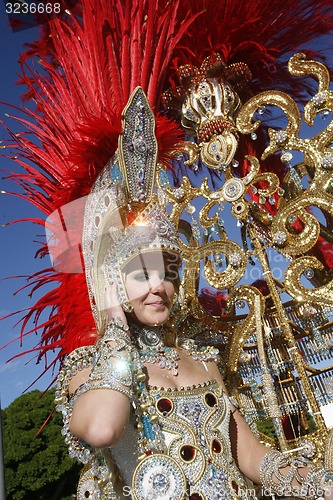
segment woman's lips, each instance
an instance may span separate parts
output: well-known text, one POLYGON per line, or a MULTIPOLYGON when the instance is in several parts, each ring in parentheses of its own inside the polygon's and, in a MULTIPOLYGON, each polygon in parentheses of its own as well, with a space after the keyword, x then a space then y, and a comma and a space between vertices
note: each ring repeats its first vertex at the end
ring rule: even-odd
POLYGON ((146 305, 158 308, 160 307, 164 307, 165 305, 166 304, 162 301, 157 301, 155 302, 147 303, 146 305))

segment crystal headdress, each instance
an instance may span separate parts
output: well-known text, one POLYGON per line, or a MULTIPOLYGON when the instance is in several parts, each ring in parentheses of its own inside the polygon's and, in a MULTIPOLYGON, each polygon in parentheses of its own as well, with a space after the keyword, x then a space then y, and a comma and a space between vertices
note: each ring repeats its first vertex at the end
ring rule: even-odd
POLYGON ((105 289, 112 283, 117 283, 119 301, 128 312, 131 308, 125 288, 123 269, 134 256, 153 251, 168 252, 180 256, 179 238, 176 229, 170 220, 165 207, 156 191, 156 174, 161 167, 157 165, 157 142, 154 131, 155 119, 146 96, 141 87, 137 87, 131 96, 123 114, 123 131, 119 138, 118 149, 113 157, 104 168, 93 186, 86 204, 83 237, 83 253, 85 264, 86 277, 91 304, 96 323, 101 331, 106 320, 104 299, 105 289))

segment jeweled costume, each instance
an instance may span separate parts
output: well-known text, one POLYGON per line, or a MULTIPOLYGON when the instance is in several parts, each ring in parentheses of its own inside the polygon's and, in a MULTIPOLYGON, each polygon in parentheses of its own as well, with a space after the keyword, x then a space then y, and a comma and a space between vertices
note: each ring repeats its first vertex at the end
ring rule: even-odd
MULTIPOLYGON (((63 411, 65 439, 69 446, 70 455, 89 465, 88 471, 81 478, 77 498, 124 498, 130 491, 133 498, 141 499, 146 498, 159 500, 165 498, 185 498, 213 500, 217 499, 256 498, 255 487, 251 487, 237 467, 232 455, 229 432, 230 426, 230 407, 229 400, 217 382, 213 380, 196 386, 175 388, 149 387, 148 391, 150 403, 149 414, 157 417, 151 431, 160 434, 160 446, 163 451, 152 456, 140 443, 138 431, 134 429, 135 419, 131 418, 124 436, 119 444, 109 450, 100 450, 99 455, 88 446, 74 438, 69 431, 69 420, 72 407, 77 396, 69 398, 66 394, 67 384, 80 368, 91 366, 96 352, 93 346, 80 349, 68 357, 61 373, 58 386, 63 388, 63 400, 58 409, 63 411), (117 466, 112 468, 111 480, 106 465, 106 457, 110 460, 110 453, 113 457, 117 466), (144 456, 138 468, 137 456, 144 456)), ((77 395, 83 394, 79 388, 77 395)))
MULTIPOLYGON (((36 112, 26 109, 22 124, 40 140, 32 143, 25 134, 12 134, 18 161, 27 171, 15 177, 29 200, 45 212, 48 237, 39 254, 51 254, 53 267, 32 277, 34 290, 51 281, 57 286, 38 301, 26 315, 26 322, 51 306, 50 317, 39 326, 43 335, 37 348, 41 357, 50 349, 59 348, 57 359, 68 357, 59 380, 57 404, 65 413, 65 429, 68 433, 67 384, 75 370, 94 362, 95 356, 103 356, 106 364, 117 359, 125 345, 120 341, 119 350, 97 349, 96 339, 120 334, 115 324, 109 332, 103 289, 115 280, 119 288, 119 299, 126 311, 131 309, 124 288, 123 266, 137 253, 156 249, 170 251, 185 262, 178 310, 173 319, 180 337, 211 339, 224 346, 226 371, 233 392, 246 341, 255 331, 260 349, 261 378, 281 448, 286 446, 271 371, 276 378, 277 369, 268 366, 264 348, 271 331, 263 339, 260 323, 264 316, 266 289, 250 286, 236 287, 252 257, 245 238, 249 237, 264 268, 265 284, 273 301, 294 362, 307 390, 303 367, 267 265, 262 245, 269 245, 289 258, 312 251, 312 256, 290 268, 288 292, 294 297, 305 293, 297 281, 307 265, 317 269, 314 254, 329 268, 330 245, 319 234, 319 227, 306 210, 316 197, 304 190, 299 179, 307 170, 323 208, 331 213, 331 128, 311 141, 298 141, 299 119, 296 103, 281 92, 264 92, 274 79, 276 88, 291 89, 301 99, 311 87, 288 79, 282 55, 300 49, 307 41, 333 29, 331 2, 306 0, 281 7, 281 1, 213 2, 137 0, 115 1, 83 0, 44 26, 44 36, 23 55, 22 78, 30 96, 37 104, 36 112), (232 335, 225 329, 220 307, 214 318, 205 311, 216 308, 217 295, 198 298, 198 271, 202 260, 205 278, 211 288, 231 291, 229 299, 231 310, 240 297, 248 302, 250 311, 245 320, 231 324, 232 335), (286 130, 258 130, 259 119, 252 120, 257 110, 260 117, 263 102, 280 106, 289 118, 286 130), (232 203, 232 213, 242 229, 244 248, 228 239, 221 220, 222 203, 232 203), (195 172, 209 167, 212 177, 197 187, 186 177, 180 178, 190 164, 195 172), (285 148, 306 151, 307 161, 295 173, 285 148), (24 62, 37 54, 44 71, 28 71, 24 62), (288 167, 293 183, 286 196, 282 185, 288 167), (197 221, 194 216, 197 208, 191 201, 200 196, 205 199, 197 221), (184 151, 189 160, 180 164, 170 160, 184 151), (218 270, 221 254, 227 255, 226 269, 218 270), (83 360, 75 360, 79 348, 83 347, 83 360), (294 196, 296 204, 286 208, 294 196), (216 190, 222 175, 225 182, 216 190)), ((226 498, 237 498, 245 484, 230 459, 228 402, 214 383, 196 390, 167 392, 148 389, 144 379, 137 346, 130 345, 128 362, 134 364, 126 379, 108 379, 110 372, 94 370, 86 391, 101 385, 125 392, 132 399, 131 390, 139 384, 139 393, 150 400, 148 407, 158 415, 157 420, 136 405, 136 422, 143 426, 146 458, 139 455, 136 488, 147 487, 137 498, 150 498, 150 487, 142 479, 151 456, 176 472, 174 484, 156 473, 156 484, 161 490, 186 485, 194 498, 216 498, 227 489, 226 498), (166 443, 158 450, 149 448, 159 424, 166 443), (182 445, 176 440, 179 433, 187 436, 182 445), (215 405, 215 398, 219 399, 219 418, 215 405), (224 416, 220 423, 213 421, 224 416)), ((293 57, 290 67, 293 75, 317 75, 321 87, 306 109, 308 121, 332 104, 328 86, 330 76, 303 55, 293 57)), ((112 499, 113 489, 122 492, 123 484, 112 476, 113 458, 106 456, 108 467, 101 470, 96 464, 83 475, 81 487, 106 488, 103 494, 112 499)), ((329 301, 330 281, 325 274, 323 288, 311 295, 320 304, 329 301)), ((78 445, 78 459, 89 463, 90 452, 78 445)), ((260 391, 256 379, 251 386, 254 402, 260 391)), ((201 356, 212 354, 207 347, 199 348, 201 356)), ((316 401, 311 398, 311 408, 317 413, 316 401)))

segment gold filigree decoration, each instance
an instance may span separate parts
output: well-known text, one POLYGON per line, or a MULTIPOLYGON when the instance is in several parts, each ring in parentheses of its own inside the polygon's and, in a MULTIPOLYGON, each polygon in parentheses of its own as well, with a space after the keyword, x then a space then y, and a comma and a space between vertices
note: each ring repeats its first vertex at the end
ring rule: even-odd
POLYGON ((264 298, 258 289, 249 285, 242 285, 235 288, 230 295, 229 303, 229 307, 231 307, 239 300, 245 300, 249 307, 249 311, 244 320, 240 321, 235 324, 228 348, 227 359, 227 370, 231 375, 237 371, 239 359, 241 353, 244 345, 250 336, 256 330, 256 310, 255 306, 256 298, 259 297, 262 314, 265 309, 265 302, 264 298))
MULTIPOLYGON (((331 194, 333 170, 333 152, 330 146, 333 139, 333 122, 312 137, 304 138, 299 137, 302 122, 300 113, 297 105, 293 99, 285 93, 277 91, 266 91, 250 99, 238 113, 236 124, 239 131, 246 134, 253 133, 259 127, 261 122, 253 119, 256 111, 262 106, 270 105, 279 107, 284 113, 287 119, 287 126, 282 130, 269 129, 270 142, 262 156, 262 160, 279 152, 296 151, 304 155, 304 159, 296 173, 301 184, 298 188, 291 191, 293 196, 289 196, 288 200, 280 203, 279 209, 271 225, 271 240, 276 248, 291 256, 299 256, 304 255, 315 246, 321 233, 330 241, 331 237, 331 227, 329 223, 333 216, 333 199, 331 194), (328 223, 327 229, 319 223, 317 216, 311 213, 311 206, 320 209, 328 223), (304 176, 306 172, 309 177, 309 185, 304 188, 299 172, 304 176), (293 227, 292 222, 299 221, 297 232, 293 227)), ((322 64, 315 61, 307 60, 305 54, 297 54, 289 60, 289 69, 292 74, 298 76, 310 75, 318 80, 318 92, 304 107, 304 121, 311 127, 314 123, 315 116, 324 111, 333 111, 333 93, 329 89, 330 80, 327 68, 322 64)), ((325 294, 329 293, 333 287, 331 283, 317 289, 307 289, 299 284, 299 278, 307 265, 305 260, 297 259, 296 263, 290 265, 286 278, 285 285, 286 290, 291 296, 305 297, 309 300, 322 301, 325 294)), ((318 268, 319 262, 314 265, 318 268)))
POLYGON ((326 285, 314 288, 307 288, 301 284, 300 279, 306 270, 311 269, 323 270, 324 268, 323 264, 314 257, 306 256, 298 258, 288 266, 285 275, 285 288, 292 297, 298 300, 313 303, 317 303, 324 306, 333 305, 333 280, 329 281, 326 285))

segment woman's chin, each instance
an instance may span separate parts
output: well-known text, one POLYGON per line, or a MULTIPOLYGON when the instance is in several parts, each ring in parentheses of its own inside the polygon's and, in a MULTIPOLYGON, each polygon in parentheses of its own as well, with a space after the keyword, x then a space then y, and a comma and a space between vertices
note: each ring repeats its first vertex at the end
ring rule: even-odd
POLYGON ((153 317, 149 318, 142 318, 142 324, 146 326, 152 326, 150 327, 158 326, 162 326, 168 319, 168 315, 162 314, 164 315, 154 315, 153 317))

